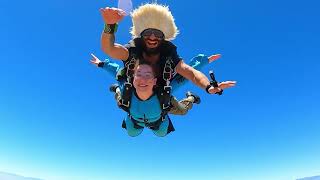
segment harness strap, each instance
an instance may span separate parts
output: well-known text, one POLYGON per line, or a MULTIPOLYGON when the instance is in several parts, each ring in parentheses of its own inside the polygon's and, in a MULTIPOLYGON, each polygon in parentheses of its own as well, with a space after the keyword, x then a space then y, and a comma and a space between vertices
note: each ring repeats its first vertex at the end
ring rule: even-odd
POLYGON ((139 121, 135 119, 130 115, 129 116, 134 125, 134 128, 139 129, 143 128, 143 126, 141 126, 137 123, 144 123, 145 126, 150 129, 155 130, 159 130, 160 126, 163 121, 163 119, 166 119, 163 117, 160 118, 156 121, 152 122, 148 122, 144 120, 144 122, 139 121))
POLYGON ((171 103, 170 101, 171 97, 171 93, 172 87, 170 86, 164 86, 162 90, 161 91, 160 96, 158 96, 160 101, 162 110, 165 111, 169 111, 171 107, 171 103))
POLYGON ((122 93, 122 97, 120 101, 120 107, 127 112, 129 111, 130 104, 132 93, 132 84, 127 82, 124 83, 124 88, 122 93))
POLYGON ((124 88, 122 94, 122 98, 120 101, 120 107, 127 112, 129 112, 130 104, 133 88, 132 82, 133 80, 134 68, 136 61, 136 59, 134 55, 132 55, 132 58, 125 64, 126 70, 126 77, 127 75, 126 81, 124 84, 124 88))
MULTIPOLYGON (((146 123, 146 127, 147 127, 153 130, 159 130, 161 124, 163 120, 161 119, 163 118, 165 117, 163 117, 158 120, 154 122, 148 124, 148 126, 146 123)), ((172 122, 170 118, 168 116, 169 124, 167 131, 167 135, 168 134, 171 132, 175 131, 175 129, 172 122)), ((130 118, 134 125, 134 128, 138 129, 142 129, 143 127, 139 125, 138 124, 139 121, 138 121, 134 119, 130 116, 130 118)), ((122 128, 127 129, 126 124, 124 119, 122 123, 122 128)))
POLYGON ((170 85, 170 81, 172 78, 173 73, 172 64, 173 63, 171 58, 169 56, 166 60, 165 66, 163 72, 163 78, 166 82, 166 85, 161 89, 160 90, 160 94, 158 94, 158 97, 161 105, 162 111, 162 117, 164 117, 170 109, 171 107, 171 103, 170 103, 172 87, 170 85))
POLYGON ((172 60, 169 56, 166 60, 165 65, 163 71, 163 78, 166 82, 166 86, 169 86, 170 82, 170 81, 172 78, 173 73, 172 64, 172 60))

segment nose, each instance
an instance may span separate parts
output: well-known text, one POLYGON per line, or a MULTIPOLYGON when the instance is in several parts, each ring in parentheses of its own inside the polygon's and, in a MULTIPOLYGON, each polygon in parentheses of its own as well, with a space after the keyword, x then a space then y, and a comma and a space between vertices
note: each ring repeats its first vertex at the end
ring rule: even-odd
POLYGON ((153 34, 155 33, 152 33, 149 38, 152 40, 155 40, 156 38, 157 37, 153 34))

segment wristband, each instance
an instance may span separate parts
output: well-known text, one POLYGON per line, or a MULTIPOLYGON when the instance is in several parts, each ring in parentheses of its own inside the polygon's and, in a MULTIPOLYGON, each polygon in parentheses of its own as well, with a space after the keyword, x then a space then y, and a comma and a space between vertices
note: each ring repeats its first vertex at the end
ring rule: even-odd
POLYGON ((214 87, 210 84, 208 85, 207 85, 206 89, 205 89, 207 93, 212 94, 209 92, 209 88, 214 87))
POLYGON ((109 34, 114 34, 117 30, 118 24, 106 24, 105 23, 103 32, 109 34))
MULTIPOLYGON (((208 86, 207 84, 206 91, 207 93, 212 94, 209 92, 209 88, 214 87, 213 85, 209 84, 208 86)), ((221 89, 221 91, 215 93, 215 94, 222 95, 223 91, 223 89, 221 89)))

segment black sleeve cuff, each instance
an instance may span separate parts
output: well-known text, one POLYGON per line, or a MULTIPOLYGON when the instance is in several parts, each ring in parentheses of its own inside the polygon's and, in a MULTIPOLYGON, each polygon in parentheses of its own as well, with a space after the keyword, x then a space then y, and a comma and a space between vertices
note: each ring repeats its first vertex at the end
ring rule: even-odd
POLYGON ((97 66, 102 68, 103 67, 105 63, 104 62, 100 62, 97 64, 99 65, 97 66))

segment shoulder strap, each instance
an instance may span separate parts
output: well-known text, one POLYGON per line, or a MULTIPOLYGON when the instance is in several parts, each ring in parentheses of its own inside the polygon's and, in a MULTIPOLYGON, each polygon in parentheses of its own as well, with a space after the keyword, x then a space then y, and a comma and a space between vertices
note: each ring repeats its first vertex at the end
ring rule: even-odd
POLYGON ((132 54, 130 59, 125 63, 126 79, 126 80, 123 86, 122 97, 122 98, 120 101, 120 107, 127 112, 129 112, 129 109, 131 104, 131 100, 133 89, 132 81, 133 82, 134 67, 137 60, 134 54, 132 54))
POLYGON ((160 102, 160 104, 162 111, 162 118, 170 111, 171 107, 171 101, 170 103, 172 87, 170 85, 170 81, 172 78, 173 73, 172 64, 172 59, 169 57, 166 58, 165 66, 163 70, 162 78, 166 83, 166 85, 165 86, 161 86, 156 89, 157 91, 157 93, 156 93, 160 102))

